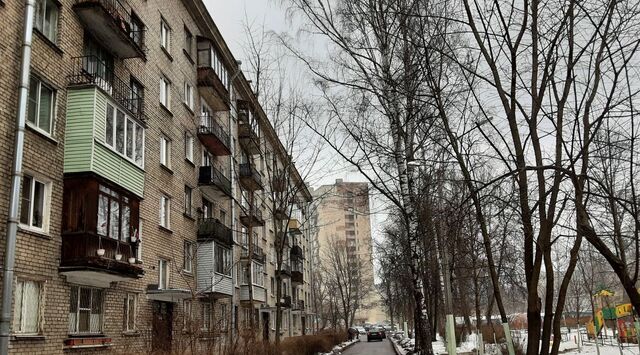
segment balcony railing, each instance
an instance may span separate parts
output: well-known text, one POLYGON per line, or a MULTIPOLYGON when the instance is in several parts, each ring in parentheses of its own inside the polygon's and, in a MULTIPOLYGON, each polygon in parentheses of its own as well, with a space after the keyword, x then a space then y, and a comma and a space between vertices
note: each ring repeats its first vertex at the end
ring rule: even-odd
POLYGON ((290 264, 283 262, 282 261, 280 268, 276 271, 279 273, 283 276, 291 276, 291 268, 290 264))
POLYGON ((215 121, 215 118, 211 116, 206 115, 204 116, 200 116, 200 125, 198 129, 198 135, 203 144, 204 144, 211 153, 217 156, 222 156, 231 154, 230 147, 230 137, 219 123, 215 121))
POLYGON ((248 153, 253 154, 258 154, 260 151, 260 138, 257 121, 254 119, 250 119, 250 115, 248 109, 240 109, 238 115, 238 136, 241 144, 248 153))
POLYGON ((292 303, 292 308, 293 310, 304 311, 305 309, 305 304, 304 300, 297 300, 293 302, 292 303))
POLYGON ((73 70, 69 80, 69 85, 94 85, 100 88, 110 96, 120 105, 125 109, 135 118, 141 121, 145 120, 144 111, 144 98, 138 93, 133 90, 129 84, 114 74, 113 69, 106 65, 104 61, 95 56, 89 55, 73 58, 73 70))
POLYGON ((253 191, 262 189, 262 181, 260 173, 255 168, 252 163, 244 163, 239 165, 239 174, 241 183, 245 189, 253 191))
POLYGON ((256 206, 252 206, 248 208, 243 208, 240 216, 241 222, 246 226, 252 225, 255 226, 257 225, 262 226, 265 222, 263 218, 262 211, 256 206))
POLYGON ((279 303, 281 307, 287 308, 291 308, 292 304, 291 300, 291 296, 283 296, 280 301, 279 303))
POLYGON ((216 218, 200 218, 198 226, 198 238, 200 241, 212 239, 221 243, 228 246, 233 246, 233 237, 232 230, 226 226, 219 220, 216 218))
POLYGON ((144 57, 146 50, 145 41, 145 29, 143 24, 138 20, 133 17, 130 7, 125 5, 121 0, 76 0, 74 8, 87 30, 93 34, 99 42, 109 44, 108 49, 121 58, 144 57))
MULTIPOLYGON (((252 259, 260 263, 264 264, 266 260, 266 256, 262 248, 258 246, 254 245, 252 247, 253 250, 252 255, 252 259)), ((250 257, 249 256, 248 245, 244 244, 242 249, 241 256, 241 257, 246 258, 250 257)))
POLYGON ((199 181, 198 179, 200 185, 212 185, 217 187, 221 191, 225 194, 230 197, 232 196, 231 182, 224 174, 212 166, 203 166, 199 168, 199 181))

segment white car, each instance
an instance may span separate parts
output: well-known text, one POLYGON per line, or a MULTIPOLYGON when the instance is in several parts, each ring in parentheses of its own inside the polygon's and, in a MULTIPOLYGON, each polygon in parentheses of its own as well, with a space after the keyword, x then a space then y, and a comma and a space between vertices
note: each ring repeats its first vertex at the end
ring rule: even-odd
POLYGON ((364 327, 359 326, 357 327, 354 328, 358 331, 359 334, 363 335, 367 333, 364 327))

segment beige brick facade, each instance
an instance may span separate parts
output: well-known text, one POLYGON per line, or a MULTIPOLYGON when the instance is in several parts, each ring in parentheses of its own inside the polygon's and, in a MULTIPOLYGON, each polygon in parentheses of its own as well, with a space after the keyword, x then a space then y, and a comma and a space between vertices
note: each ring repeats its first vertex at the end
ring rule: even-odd
MULTIPOLYGON (((141 252, 135 264, 127 265, 127 261, 108 261, 108 266, 91 269, 93 274, 80 270, 73 275, 116 275, 119 270, 108 268, 119 263, 126 269, 142 269, 144 273, 140 278, 132 277, 100 287, 102 296, 99 306, 91 305, 89 320, 100 316, 101 328, 79 338, 70 329, 72 291, 82 277, 68 281, 71 273, 61 274, 63 240, 67 237, 62 227, 71 212, 62 213, 64 206, 73 206, 65 197, 65 178, 78 175, 65 174, 65 143, 72 132, 66 130, 69 91, 77 89, 69 86, 69 77, 78 70, 76 58, 82 56, 84 44, 91 35, 79 18, 76 5, 92 1, 64 0, 38 1, 38 3, 51 3, 60 11, 57 20, 57 39, 52 43, 40 30, 34 29, 30 73, 56 92, 52 134, 45 134, 29 125, 26 130, 24 156, 24 173, 46 183, 44 229, 36 231, 21 226, 17 237, 16 282, 33 281, 40 285, 38 331, 22 335, 14 332, 10 345, 10 353, 116 352, 123 353, 147 352, 153 348, 160 304, 170 309, 171 343, 174 349, 186 350, 190 335, 185 330, 185 299, 192 301, 192 320, 199 333, 197 351, 210 350, 235 334, 235 329, 243 325, 246 303, 240 302, 241 238, 242 188, 238 181, 238 164, 247 159, 255 161, 264 180, 268 168, 260 157, 266 152, 280 150, 273 131, 243 75, 237 74, 238 67, 201 0, 146 1, 142 0, 96 0, 92 6, 103 3, 122 3, 127 10, 131 9, 144 25, 145 57, 125 59, 114 58, 113 72, 128 83, 132 77, 144 86, 144 191, 139 207, 141 243, 127 242, 117 248, 131 248, 123 254, 141 252), (192 243, 195 255, 199 251, 198 234, 200 219, 204 215, 203 197, 213 204, 211 215, 231 230, 234 241, 230 259, 232 286, 229 295, 200 289, 197 282, 200 260, 193 255, 191 273, 183 270, 185 241, 192 243), (203 164, 203 146, 198 134, 202 100, 216 110, 215 119, 231 137, 231 155, 211 156, 210 164, 231 180, 233 197, 207 193, 199 184, 199 169, 203 164), (198 38, 211 39, 231 80, 229 108, 220 110, 220 103, 198 85, 198 56, 196 51, 198 38), (236 98, 250 103, 259 122, 262 149, 259 154, 246 154, 239 143, 236 98), (169 110, 159 103, 161 76, 171 82, 169 110), (128 295, 134 299, 135 328, 127 331, 125 315, 128 295), (160 226, 162 196, 170 197, 170 221, 167 227, 160 226), (160 260, 168 261, 168 282, 162 291, 154 291, 159 287, 160 260), (170 164, 161 165, 161 137, 170 141, 170 164), (168 51, 161 47, 161 21, 170 27, 170 47, 168 51), (203 311, 205 303, 211 304, 209 332, 198 330, 204 326, 203 311), (184 83, 193 88, 193 108, 185 104, 184 83), (186 159, 185 137, 193 137, 193 159, 186 159), (193 36, 192 53, 187 55, 185 35, 187 29, 193 36), (191 206, 185 206, 185 187, 192 189, 191 206), (77 339, 90 339, 84 346, 77 339)), ((17 93, 25 1, 0 1, 0 119, 0 207, 0 253, 4 256, 10 185, 10 177, 14 151, 15 118, 18 105, 17 93)), ((259 316, 257 324, 261 333, 265 318, 270 320, 268 335, 274 339, 275 298, 271 280, 275 277, 273 217, 267 206, 268 192, 256 191, 257 205, 261 205, 265 226, 253 227, 266 256, 264 266, 264 302, 254 302, 252 307, 259 316)), ((283 336, 296 336, 309 331, 309 302, 302 309, 284 308, 283 336)), ((304 262, 304 282, 295 288, 285 283, 294 299, 310 300, 310 265, 308 257, 304 262)), ((311 248, 308 230, 304 230, 298 242, 306 254, 311 248)), ((97 173, 97 178, 127 193, 134 192, 97 173)), ((111 100, 116 88, 97 89, 111 100)), ((109 53, 111 44, 95 41, 109 53)))

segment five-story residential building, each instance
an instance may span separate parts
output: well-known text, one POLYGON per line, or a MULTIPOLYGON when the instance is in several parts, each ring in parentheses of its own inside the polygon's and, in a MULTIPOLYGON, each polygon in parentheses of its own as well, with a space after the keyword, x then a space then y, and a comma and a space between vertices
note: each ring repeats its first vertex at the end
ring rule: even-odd
MULTIPOLYGON (((289 158, 202 0, 35 0, 29 67, 28 95, 24 103, 18 94, 23 28, 30 1, 0 2, 0 16, 7 21, 0 31, 0 65, 1 165, 6 167, 0 175, 0 217, 7 221, 11 189, 11 168, 17 156, 22 162, 18 223, 10 340, 10 353, 58 353, 80 351, 133 352, 162 351, 185 348, 197 336, 197 349, 214 349, 249 323, 265 338, 274 339, 275 302, 285 302, 283 336, 306 334, 310 288, 305 254, 309 249, 304 224, 291 229, 290 277, 284 286, 291 301, 274 299, 273 245, 276 237, 270 226, 275 217, 268 205, 270 155, 283 165, 289 158), (26 105, 24 150, 13 146, 19 105, 26 105)), ((5 253, 6 224, 0 224, 0 252, 5 253)), ((300 209, 311 199, 305 187, 301 192, 300 209)), ((295 171, 298 186, 304 185, 295 171)))

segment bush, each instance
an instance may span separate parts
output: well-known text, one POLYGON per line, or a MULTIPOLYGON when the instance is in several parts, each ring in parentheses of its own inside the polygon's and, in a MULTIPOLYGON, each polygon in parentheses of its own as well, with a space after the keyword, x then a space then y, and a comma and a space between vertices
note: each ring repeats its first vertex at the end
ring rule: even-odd
POLYGON ((330 352, 334 346, 339 344, 347 340, 347 336, 346 331, 325 330, 313 335, 306 335, 287 338, 282 341, 280 350, 283 355, 314 355, 319 352, 330 352))

